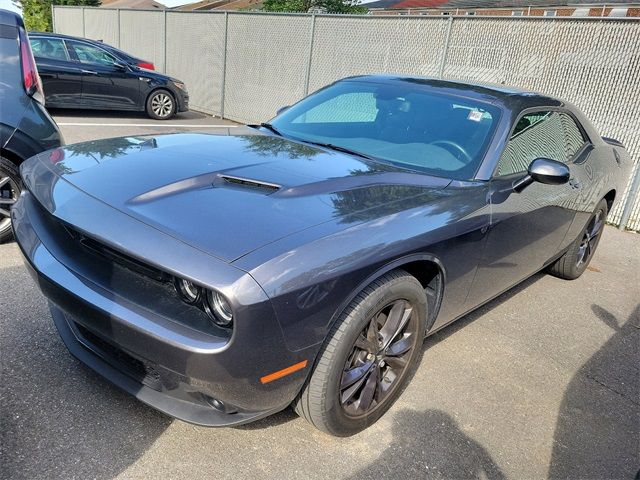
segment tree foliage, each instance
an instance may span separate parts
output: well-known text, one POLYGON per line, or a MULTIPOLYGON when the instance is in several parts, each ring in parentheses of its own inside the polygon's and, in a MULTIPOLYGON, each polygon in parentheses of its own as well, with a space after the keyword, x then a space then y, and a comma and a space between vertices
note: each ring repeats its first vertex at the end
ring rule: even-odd
POLYGON ((263 11, 280 12, 308 12, 312 9, 330 13, 350 14, 357 13, 361 14, 368 12, 367 8, 359 5, 359 0, 265 0, 263 7, 263 11))
POLYGON ((102 0, 12 0, 15 5, 22 9, 22 13, 27 30, 34 31, 52 31, 52 22, 51 9, 52 5, 90 6, 100 6, 102 0))

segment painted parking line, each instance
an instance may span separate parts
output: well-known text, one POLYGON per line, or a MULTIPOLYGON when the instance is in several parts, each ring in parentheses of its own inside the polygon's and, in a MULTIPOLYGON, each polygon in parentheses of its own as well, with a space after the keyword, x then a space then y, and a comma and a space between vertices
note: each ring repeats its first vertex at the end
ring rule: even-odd
POLYGON ((145 124, 123 123, 116 124, 104 123, 75 123, 57 122, 57 125, 62 126, 79 126, 102 127, 153 127, 174 128, 178 127, 191 128, 237 128, 241 125, 232 125, 216 124, 210 125, 188 124, 145 124))

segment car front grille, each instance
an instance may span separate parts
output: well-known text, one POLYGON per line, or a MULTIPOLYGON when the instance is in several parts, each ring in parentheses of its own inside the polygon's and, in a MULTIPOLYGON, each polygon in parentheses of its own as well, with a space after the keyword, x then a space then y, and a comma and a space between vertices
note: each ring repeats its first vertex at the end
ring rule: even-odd
POLYGON ((167 282, 171 280, 170 276, 164 272, 138 260, 115 250, 79 232, 67 224, 63 224, 64 228, 71 237, 82 247, 106 259, 141 275, 160 282, 167 282))
POLYGON ((52 215, 36 200, 34 214, 37 214, 47 235, 47 247, 58 260, 75 273, 97 285, 105 292, 115 295, 124 302, 146 309, 150 318, 158 318, 180 324, 200 332, 218 337, 230 337, 230 331, 215 325, 204 311, 196 306, 186 304, 180 297, 175 287, 174 276, 138 258, 132 256, 86 234, 75 227, 52 215))
POLYGON ((137 381, 155 390, 162 391, 162 381, 161 376, 155 364, 134 357, 123 350, 113 345, 92 332, 88 329, 75 321, 71 320, 76 334, 83 345, 94 353, 98 355, 118 370, 128 375, 137 381))

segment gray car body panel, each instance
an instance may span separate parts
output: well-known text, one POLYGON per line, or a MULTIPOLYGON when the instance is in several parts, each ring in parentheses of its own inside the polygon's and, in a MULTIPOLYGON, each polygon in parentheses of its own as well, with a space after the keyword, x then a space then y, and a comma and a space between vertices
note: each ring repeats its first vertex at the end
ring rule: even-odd
MULTIPOLYGON (((580 232, 597 203, 607 195, 623 191, 632 163, 624 148, 603 142, 587 122, 582 123, 591 141, 569 166, 574 183, 562 185, 532 184, 521 193, 513 192, 513 184, 522 174, 492 179, 493 169, 516 118, 529 108, 562 108, 583 122, 583 116, 569 104, 534 94, 433 80, 375 76, 363 80, 399 84, 408 81, 493 102, 504 111, 488 152, 473 181, 453 181, 385 166, 372 161, 278 137, 258 128, 254 134, 227 137, 190 134, 105 140, 76 145, 40 155, 23 164, 22 173, 28 190, 13 210, 17 238, 36 279, 55 306, 54 313, 72 351, 81 351, 74 325, 79 324, 131 354, 180 375, 168 404, 144 397, 144 401, 188 421, 210 425, 234 424, 232 415, 200 415, 206 400, 189 396, 192 406, 175 407, 175 398, 206 393, 238 407, 248 421, 288 405, 300 390, 335 319, 360 290, 385 272, 408 265, 438 268, 444 284, 439 313, 425 320, 431 333, 503 292, 558 258, 580 232), (197 330, 175 342, 164 329, 181 332, 186 326, 170 318, 157 319, 160 300, 133 295, 139 288, 113 281, 117 276, 97 258, 94 264, 64 231, 70 228, 132 259, 224 293, 234 309, 235 327, 232 336, 197 330), (307 367, 272 383, 262 384, 260 377, 298 362, 307 367), (202 341, 218 346, 202 350, 202 341)), ((86 361, 99 371, 104 362, 93 357, 86 361)), ((111 379, 130 392, 125 382, 111 379)), ((145 291, 156 288, 143 282, 145 291)))

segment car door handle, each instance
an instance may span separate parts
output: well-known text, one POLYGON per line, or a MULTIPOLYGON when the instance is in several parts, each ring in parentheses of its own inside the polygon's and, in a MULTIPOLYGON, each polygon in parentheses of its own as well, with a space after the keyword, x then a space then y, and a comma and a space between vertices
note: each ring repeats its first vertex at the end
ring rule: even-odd
POLYGON ((95 71, 86 70, 82 69, 81 72, 85 74, 97 75, 97 72, 95 71))
POLYGON ((577 189, 581 187, 581 183, 577 180, 573 178, 572 177, 569 181, 569 185, 573 188, 577 189))

